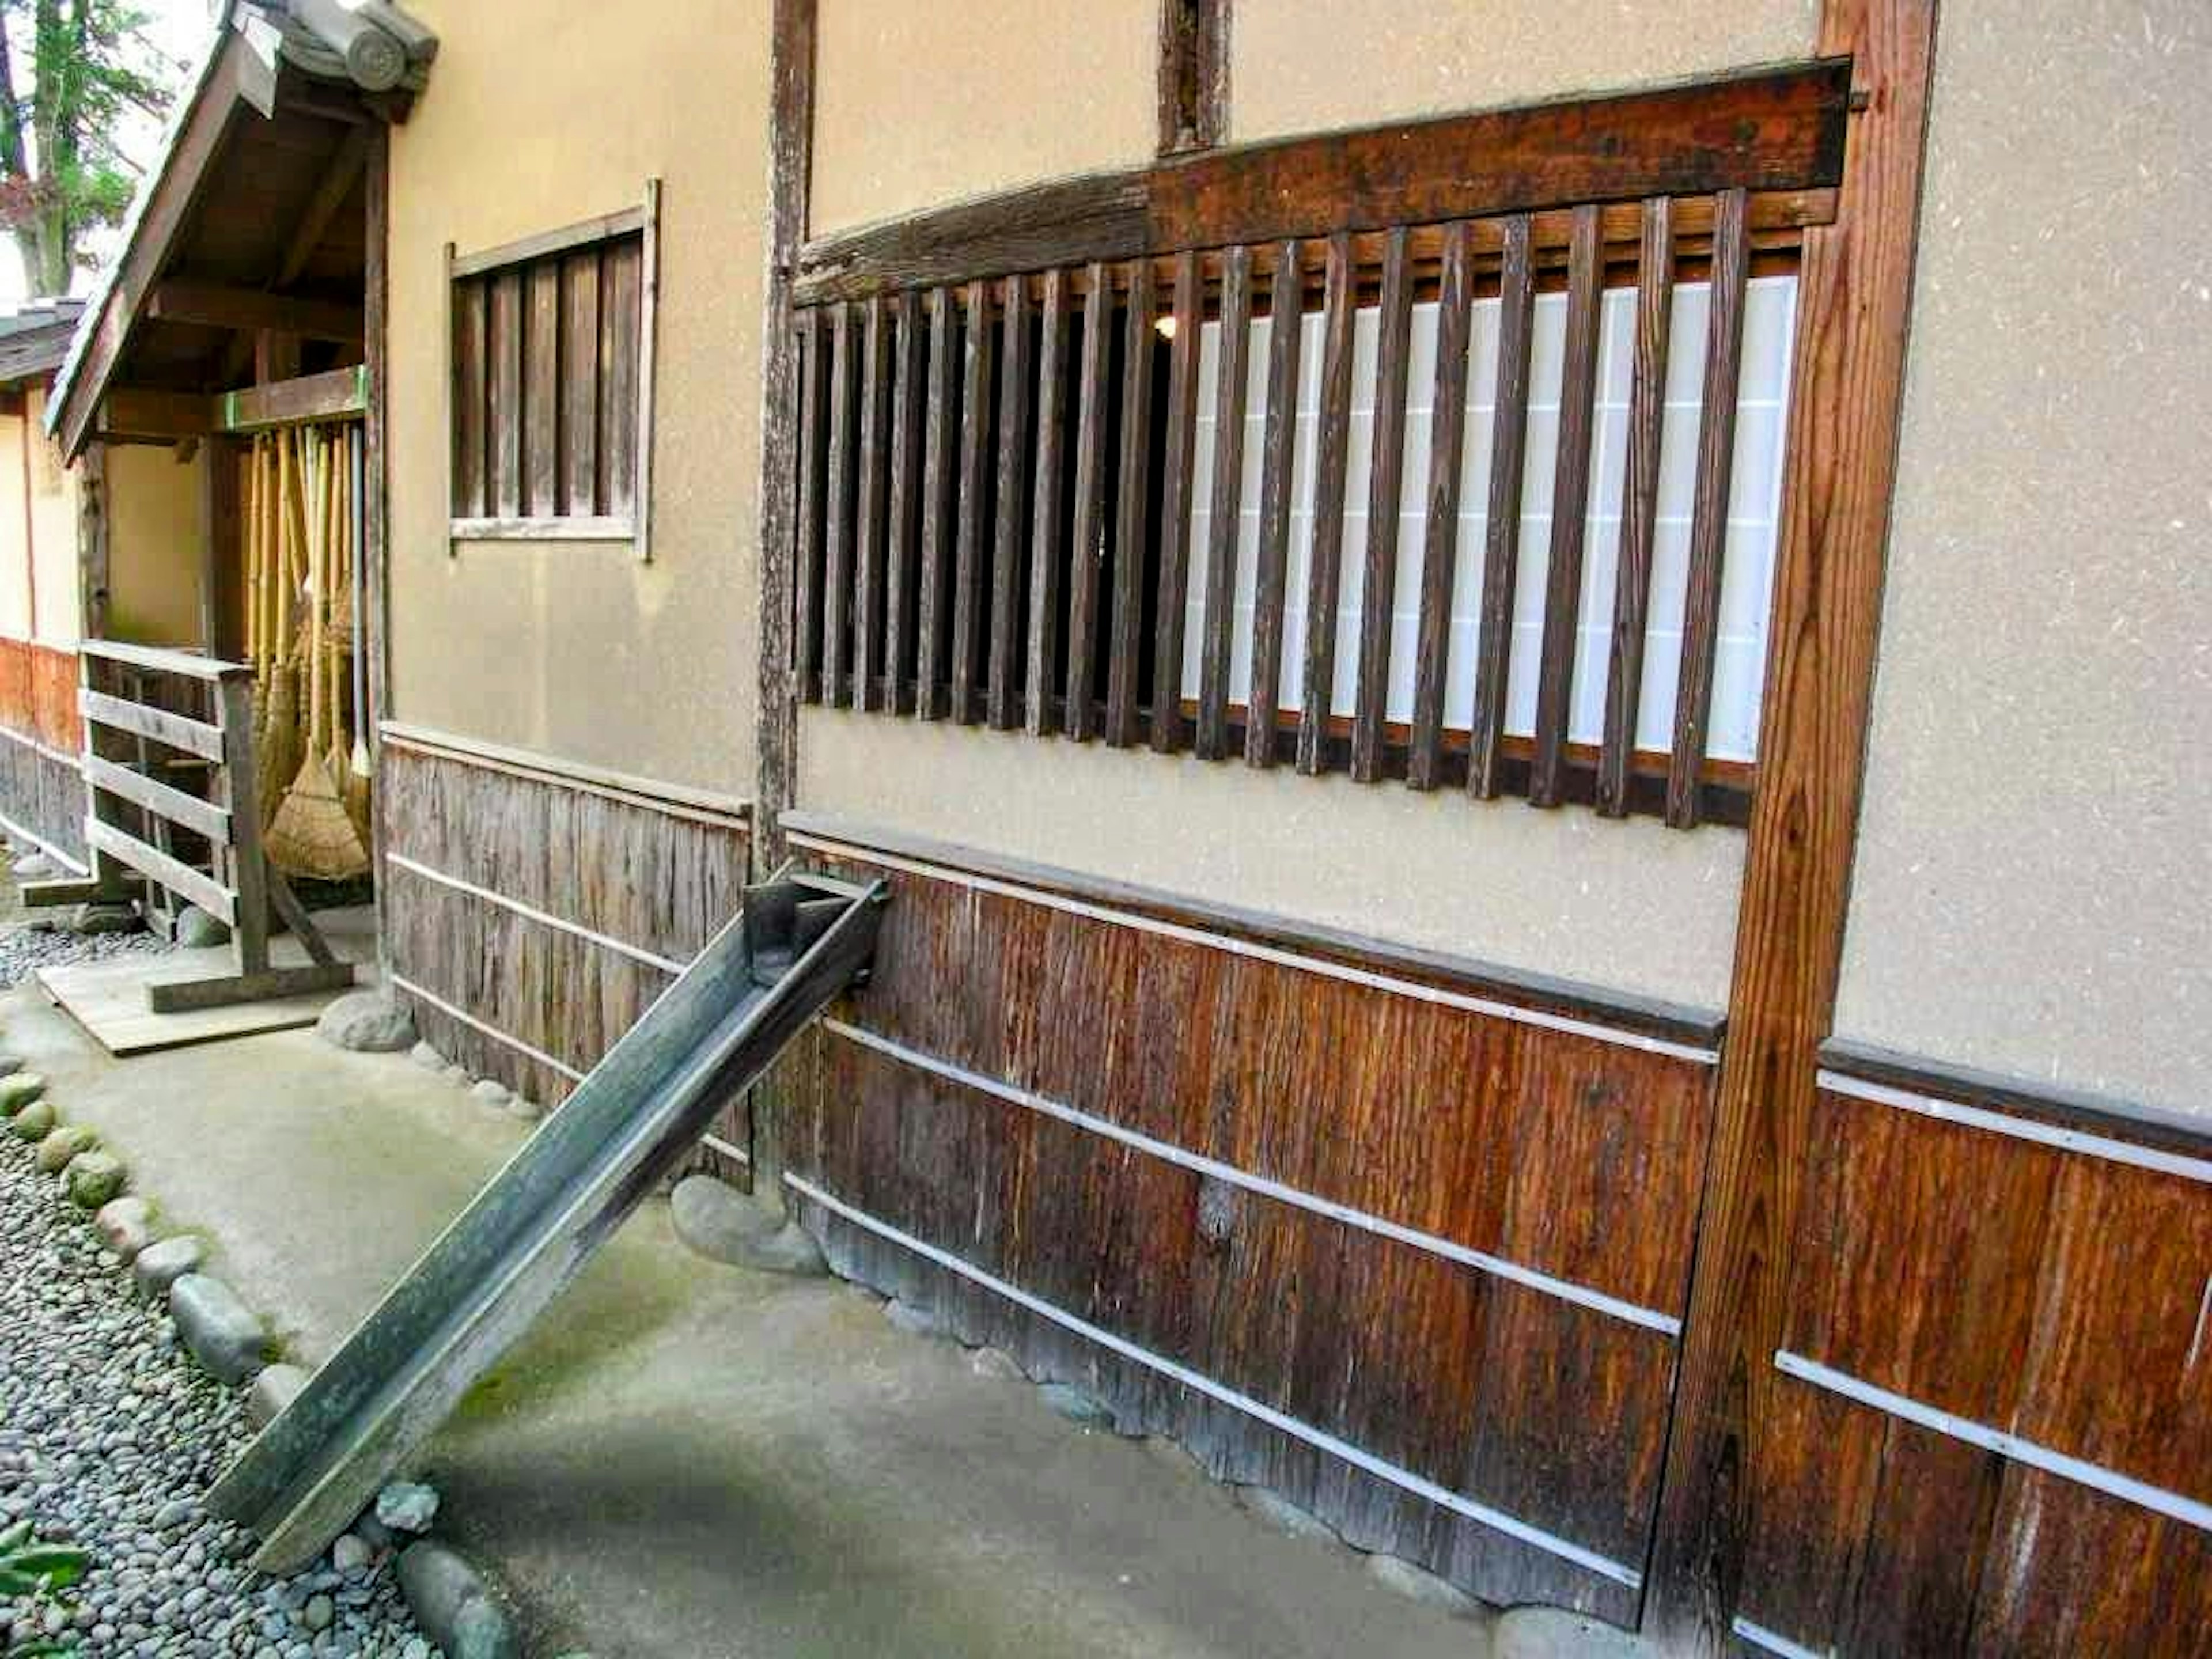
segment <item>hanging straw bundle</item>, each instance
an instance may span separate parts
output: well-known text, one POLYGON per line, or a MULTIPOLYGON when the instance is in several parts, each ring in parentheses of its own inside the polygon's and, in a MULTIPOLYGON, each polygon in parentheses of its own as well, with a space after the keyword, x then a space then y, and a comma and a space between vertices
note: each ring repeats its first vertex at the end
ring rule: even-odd
POLYGON ((307 570, 305 659, 308 682, 308 716, 298 770, 268 830, 267 845, 270 856, 286 869, 328 880, 342 880, 364 873, 370 863, 366 846, 346 807, 341 781, 333 776, 330 761, 336 726, 337 653, 331 649, 331 598, 339 562, 343 502, 336 445, 319 430, 312 437, 313 512, 306 541, 307 570))
POLYGON ((272 544, 270 549, 268 609, 264 617, 264 648, 267 654, 267 699, 260 750, 260 771, 270 785, 262 804, 265 829, 280 806, 279 781, 293 776, 301 758, 298 682, 292 654, 291 601, 304 561, 306 528, 305 484, 295 434, 281 430, 275 437, 272 544))

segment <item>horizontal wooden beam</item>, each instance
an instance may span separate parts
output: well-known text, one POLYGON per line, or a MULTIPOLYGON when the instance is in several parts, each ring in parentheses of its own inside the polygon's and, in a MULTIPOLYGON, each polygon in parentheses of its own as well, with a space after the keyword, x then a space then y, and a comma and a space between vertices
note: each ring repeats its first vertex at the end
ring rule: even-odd
POLYGON ((246 331, 263 331, 344 343, 360 343, 366 334, 362 306, 276 295, 259 290, 176 281, 157 283, 147 299, 144 313, 149 318, 246 331))
POLYGON ((581 515, 574 516, 456 518, 450 521, 449 538, 455 541, 538 540, 570 541, 629 541, 635 537, 635 520, 630 515, 602 516, 581 515))
POLYGON ((145 737, 151 740, 220 763, 224 759, 222 731, 214 725, 88 690, 79 690, 80 711, 88 721, 145 737))
POLYGON ((356 982, 355 963, 343 962, 274 968, 196 981, 152 983, 147 987, 149 1011, 157 1014, 176 1013, 346 989, 356 982))
POLYGON ((100 437, 106 441, 176 441, 208 435, 212 427, 208 399, 202 394, 129 387, 112 392, 101 402, 96 424, 100 437))
POLYGON ((507 265, 534 260, 617 236, 642 232, 647 218, 646 209, 638 205, 454 258, 451 263, 450 276, 457 280, 507 265))
POLYGON ((1729 190, 1803 191, 1833 187, 1841 177, 1850 67, 1845 60, 1821 60, 1660 89, 1284 139, 1172 158, 1150 167, 1054 181, 822 238, 802 248, 793 300, 806 304, 1074 264, 1501 214, 1729 190))
POLYGON ((217 845, 228 844, 232 814, 222 807, 103 757, 87 756, 81 764, 88 786, 118 796, 167 821, 192 830, 217 845))
POLYGON ((243 433, 269 427, 363 414, 368 408, 370 387, 367 366, 356 365, 215 395, 213 428, 224 433, 243 433))
POLYGON ((112 857, 173 892, 228 925, 235 925, 238 917, 234 894, 208 875, 109 824, 91 817, 84 825, 88 845, 112 857))
POLYGON ((234 662, 198 653, 100 639, 82 640, 76 647, 79 655, 131 667, 213 683, 250 678, 254 672, 251 665, 234 662))

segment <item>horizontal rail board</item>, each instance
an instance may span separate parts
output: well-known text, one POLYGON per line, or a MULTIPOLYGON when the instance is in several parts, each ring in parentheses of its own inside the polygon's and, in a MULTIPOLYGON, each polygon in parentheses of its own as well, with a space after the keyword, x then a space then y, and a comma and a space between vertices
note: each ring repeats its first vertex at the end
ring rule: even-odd
POLYGON ((1213 1180, 1390 1240, 1673 1339, 1680 1334, 1680 1320, 1665 1313, 1314 1194, 1115 1123, 1042 1095, 921 1052, 842 1020, 825 1017, 824 1030, 911 1067, 1065 1122, 1213 1180))
POLYGON ((491 1040, 544 1065, 573 1082, 581 1083, 585 1074, 582 1071, 491 1024, 407 978, 393 973, 390 982, 403 993, 414 997, 491 1040))
POLYGON ((1097 1345, 1417 1497, 1634 1590, 1642 1583, 1638 1570, 1431 1481, 1162 1355, 1153 1352, 858 1208, 803 1177, 787 1173, 782 1176, 785 1186, 829 1212, 1097 1345))
POLYGON ((93 787, 123 798, 168 821, 189 829, 219 845, 228 845, 233 815, 224 808, 105 758, 88 755, 82 763, 85 780, 93 787))
POLYGON ((454 541, 523 541, 630 542, 635 535, 635 520, 629 516, 465 517, 451 520, 449 535, 454 541))
POLYGON ((370 394, 368 372, 365 365, 358 365, 214 395, 214 424, 216 429, 235 434, 317 420, 344 418, 366 413, 370 394))
POLYGON ((525 919, 562 932, 626 957, 655 970, 672 975, 681 974, 689 964, 649 951, 440 870, 397 853, 386 853, 386 863, 430 883, 499 907, 525 919))
POLYGON ((781 818, 792 844, 1012 896, 1109 921, 1476 1012, 1707 1065, 1716 1061, 1722 1021, 1692 1008, 1610 995, 1421 950, 1356 937, 1334 930, 1022 860, 817 813, 792 811, 781 818))
POLYGON ((137 645, 106 640, 85 640, 77 647, 80 655, 133 667, 213 683, 250 678, 254 671, 250 665, 228 661, 197 653, 137 645))
POLYGON ((128 834, 94 818, 87 818, 86 831, 87 842, 98 851, 105 852, 183 897, 228 926, 237 925, 236 894, 205 874, 128 834))
POLYGON ((458 279, 543 258, 625 234, 641 234, 647 218, 643 206, 634 206, 469 253, 453 256, 448 275, 458 279))
POLYGON ((385 721, 377 728, 385 746, 602 795, 651 810, 720 827, 744 830, 748 823, 750 805, 743 799, 648 777, 612 771, 555 757, 395 721, 385 721))
POLYGON ((223 733, 217 726, 84 689, 79 696, 80 711, 88 720, 114 729, 128 732, 219 763, 224 759, 223 733))
POLYGON ((1839 183, 1847 112, 1848 63, 1826 60, 1660 89, 1276 140, 1031 186, 817 240, 803 248, 793 298, 800 305, 1064 265, 1468 217, 1722 191, 1822 191, 1839 183))

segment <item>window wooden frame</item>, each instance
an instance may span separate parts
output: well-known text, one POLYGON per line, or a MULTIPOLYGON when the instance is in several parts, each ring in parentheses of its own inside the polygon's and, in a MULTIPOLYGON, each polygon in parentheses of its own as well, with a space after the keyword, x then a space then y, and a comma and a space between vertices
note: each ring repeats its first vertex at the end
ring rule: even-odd
POLYGON ((648 178, 640 204, 462 255, 453 243, 445 244, 443 281, 443 388, 447 459, 446 495, 449 511, 448 553, 456 556, 463 542, 550 541, 565 542, 630 542, 640 562, 651 561, 652 462, 658 307, 660 179, 648 178), (634 498, 630 512, 618 514, 461 515, 451 514, 455 477, 453 307, 456 283, 633 234, 640 240, 635 425, 634 498))

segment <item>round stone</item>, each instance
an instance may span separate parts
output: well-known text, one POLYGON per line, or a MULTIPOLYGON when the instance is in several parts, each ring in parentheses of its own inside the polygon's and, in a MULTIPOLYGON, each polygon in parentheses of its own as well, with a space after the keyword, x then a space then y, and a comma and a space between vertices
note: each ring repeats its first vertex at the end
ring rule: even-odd
POLYGON ((0 1079, 0 1117, 13 1118, 43 1096, 46 1087, 46 1079, 40 1073, 17 1070, 0 1079))
POLYGON ((325 1008, 317 1022, 318 1034, 335 1047, 358 1052, 392 1053, 408 1049, 418 1040, 411 1014, 380 989, 357 991, 337 999, 325 1008))
POLYGON ((187 906, 179 915, 176 924, 175 942, 179 948, 205 948, 222 945, 229 942, 232 929, 217 918, 196 906, 187 906))
POLYGON ((95 1150, 77 1153, 66 1166, 64 1178, 70 1200, 82 1208, 96 1210, 120 1194, 127 1180, 127 1171, 120 1160, 111 1154, 95 1150))
POLYGON ((54 1129, 38 1144, 35 1158, 37 1167, 45 1174, 60 1173, 78 1154, 93 1150, 98 1144, 97 1133, 87 1125, 64 1125, 54 1129))
POLYGON ((12 1126, 14 1133, 22 1140, 33 1143, 42 1140, 56 1126, 57 1115, 51 1103, 42 1099, 37 1099, 24 1106, 14 1116, 12 1126))

